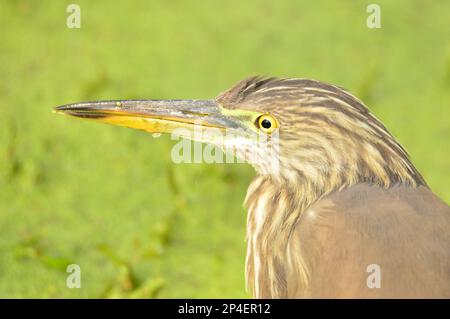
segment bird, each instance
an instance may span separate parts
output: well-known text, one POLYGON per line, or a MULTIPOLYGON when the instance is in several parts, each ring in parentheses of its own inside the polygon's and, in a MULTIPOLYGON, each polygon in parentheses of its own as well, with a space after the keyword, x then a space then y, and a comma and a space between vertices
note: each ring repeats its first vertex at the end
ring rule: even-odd
POLYGON ((157 133, 178 133, 181 137, 196 140, 228 150, 254 167, 256 174, 247 191, 244 204, 247 210, 246 242, 247 248, 245 267, 246 286, 253 298, 450 298, 450 207, 432 191, 412 162, 406 150, 358 98, 339 86, 309 79, 252 76, 240 81, 230 89, 209 100, 112 100, 74 103, 55 107, 56 113, 157 133), (198 128, 221 133, 192 134, 198 128))

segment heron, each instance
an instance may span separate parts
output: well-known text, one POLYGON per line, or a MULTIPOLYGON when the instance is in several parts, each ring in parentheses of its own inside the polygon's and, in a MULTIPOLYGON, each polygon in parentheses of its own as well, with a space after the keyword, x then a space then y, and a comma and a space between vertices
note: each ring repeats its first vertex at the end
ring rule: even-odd
POLYGON ((214 99, 204 100, 125 100, 82 102, 55 107, 56 112, 81 118, 158 133, 171 133, 182 128, 181 136, 224 148, 232 146, 236 156, 245 158, 255 168, 256 174, 247 191, 245 205, 248 212, 246 233, 247 249, 245 268, 247 290, 256 298, 450 298, 450 207, 432 191, 411 161, 407 152, 380 121, 369 110, 362 101, 341 87, 310 79, 265 77, 254 76, 241 81, 214 99), (195 137, 192 133, 198 126, 228 134, 206 134, 195 137), (264 146, 257 141, 265 137, 264 146))

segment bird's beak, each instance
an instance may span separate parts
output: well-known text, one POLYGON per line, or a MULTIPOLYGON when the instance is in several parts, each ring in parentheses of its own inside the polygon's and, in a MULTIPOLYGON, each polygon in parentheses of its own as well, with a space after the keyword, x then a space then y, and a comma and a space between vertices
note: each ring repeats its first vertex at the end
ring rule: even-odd
POLYGON ((222 109, 215 100, 120 100, 116 101, 106 101, 84 102, 59 106, 55 108, 55 112, 85 119, 143 130, 154 133, 170 133, 179 128, 186 128, 191 132, 196 125, 223 130, 239 126, 236 121, 222 113, 222 109))

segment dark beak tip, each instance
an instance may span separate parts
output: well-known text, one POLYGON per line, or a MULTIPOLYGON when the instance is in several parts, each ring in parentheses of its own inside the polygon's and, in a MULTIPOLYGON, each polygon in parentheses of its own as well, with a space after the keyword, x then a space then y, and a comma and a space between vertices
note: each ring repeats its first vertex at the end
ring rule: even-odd
POLYGON ((53 108, 53 113, 62 114, 67 114, 74 115, 79 112, 87 111, 90 109, 85 106, 84 106, 79 103, 75 103, 73 104, 69 104, 57 106, 53 108))
POLYGON ((55 114, 66 114, 67 108, 66 108, 63 106, 57 106, 52 109, 52 113, 55 114))
POLYGON ((54 113, 62 113, 66 111, 68 111, 73 108, 73 104, 65 104, 67 105, 62 105, 54 107, 53 110, 54 113))

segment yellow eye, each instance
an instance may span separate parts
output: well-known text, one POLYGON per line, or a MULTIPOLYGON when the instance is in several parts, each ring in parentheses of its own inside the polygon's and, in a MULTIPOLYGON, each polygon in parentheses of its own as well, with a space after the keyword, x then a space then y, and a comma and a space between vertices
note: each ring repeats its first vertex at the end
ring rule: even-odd
POLYGON ((259 116, 256 120, 256 124, 259 129, 263 132, 269 134, 271 134, 278 126, 277 120, 272 116, 268 114, 266 114, 259 116))

